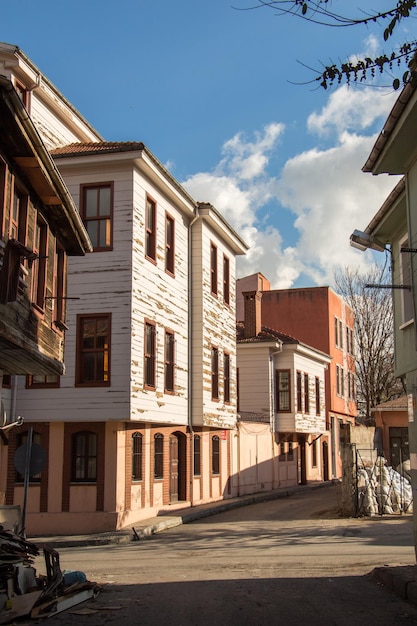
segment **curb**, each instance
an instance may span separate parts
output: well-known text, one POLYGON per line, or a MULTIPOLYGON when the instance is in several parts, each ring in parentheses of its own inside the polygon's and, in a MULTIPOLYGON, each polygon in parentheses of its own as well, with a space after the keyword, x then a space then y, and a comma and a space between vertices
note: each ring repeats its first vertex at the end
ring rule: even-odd
POLYGON ((123 544, 150 538, 153 535, 171 528, 230 510, 254 504, 287 497, 306 490, 333 486, 336 482, 330 481, 328 482, 321 482, 279 490, 238 497, 228 500, 224 500, 188 509, 182 515, 178 510, 176 515, 161 515, 160 521, 154 523, 154 517, 147 526, 146 520, 137 523, 139 527, 133 525, 120 530, 101 533, 94 535, 88 535, 61 537, 57 536, 45 537, 34 537, 29 540, 40 546, 52 546, 56 549, 74 547, 99 546, 123 544))
POLYGON ((383 585, 389 591, 400 597, 408 602, 417 606, 417 565, 411 565, 409 566, 400 566, 394 567, 386 566, 374 568, 370 575, 378 582, 383 585))

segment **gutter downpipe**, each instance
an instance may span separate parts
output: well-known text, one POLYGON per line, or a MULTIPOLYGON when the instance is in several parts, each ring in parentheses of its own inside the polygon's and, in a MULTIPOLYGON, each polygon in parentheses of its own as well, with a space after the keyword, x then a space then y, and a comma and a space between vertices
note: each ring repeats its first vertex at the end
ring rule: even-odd
POLYGON ((277 354, 282 352, 282 343, 280 349, 270 353, 270 391, 271 395, 270 408, 270 420, 271 442, 271 449, 272 471, 272 489, 276 488, 275 487, 275 465, 276 467, 274 452, 274 436, 275 432, 274 417, 276 413, 275 399, 274 390, 274 356, 277 354))
POLYGON ((13 424, 16 420, 16 414, 17 392, 17 384, 18 380, 16 375, 12 375, 12 394, 11 401, 10 416, 10 420, 13 424))
POLYGON ((193 285, 192 281, 193 277, 192 268, 193 252, 192 245, 193 241, 192 236, 192 226, 200 217, 196 206, 194 216, 189 225, 188 236, 188 255, 189 260, 188 265, 188 427, 190 435, 190 493, 190 505, 193 506, 193 502, 194 496, 193 492, 194 470, 194 436, 192 414, 192 380, 193 382, 192 369, 193 341, 193 285))

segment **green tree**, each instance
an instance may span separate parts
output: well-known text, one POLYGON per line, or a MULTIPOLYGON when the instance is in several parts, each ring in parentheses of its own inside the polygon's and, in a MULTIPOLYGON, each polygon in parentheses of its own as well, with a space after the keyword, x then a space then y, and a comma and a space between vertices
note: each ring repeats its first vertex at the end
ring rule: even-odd
MULTIPOLYGON (((417 0, 398 0, 390 9, 383 11, 372 10, 367 7, 359 7, 354 3, 348 3, 350 15, 344 15, 333 8, 338 4, 338 0, 282 0, 257 0, 257 4, 248 8, 253 9, 266 8, 273 9, 278 16, 286 16, 291 15, 315 24, 336 28, 365 26, 379 32, 385 42, 391 39, 400 24, 409 17, 416 17, 417 0)), ((379 74, 394 74, 393 88, 397 89, 408 82, 417 80, 417 74, 414 61, 417 48, 417 39, 402 42, 398 45, 388 54, 383 53, 375 57, 365 57, 343 63, 326 65, 322 71, 312 70, 317 74, 312 82, 316 82, 325 89, 339 83, 365 82, 379 74)))
POLYGON ((401 383, 394 373, 394 332, 392 298, 390 289, 378 286, 387 286, 390 280, 390 276, 383 266, 375 265, 368 271, 363 273, 356 269, 346 268, 335 274, 336 289, 353 311, 355 322, 354 332, 355 338, 355 353, 357 388, 357 398, 359 419, 367 424, 371 423, 371 409, 379 404, 399 396, 403 391, 401 383))

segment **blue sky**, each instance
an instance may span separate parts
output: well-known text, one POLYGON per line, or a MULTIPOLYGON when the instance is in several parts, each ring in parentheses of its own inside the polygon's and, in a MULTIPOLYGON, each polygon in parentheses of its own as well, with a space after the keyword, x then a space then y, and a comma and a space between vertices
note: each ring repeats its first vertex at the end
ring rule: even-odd
MULTIPOLYGON (((213 202, 250 246, 249 254, 237 261, 239 277, 261 270, 275 288, 332 284, 336 268, 348 265, 366 266, 373 259, 349 247, 349 234, 356 228, 364 229, 398 179, 361 173, 362 167, 396 97, 390 90, 371 87, 341 88, 325 91, 310 85, 292 84, 309 81, 314 75, 302 64, 318 69, 323 64, 369 50, 381 52, 370 29, 326 29, 289 16, 279 18, 272 9, 244 10, 257 0, 119 0, 113 3, 108 0, 22 0, 2 6, 1 41, 18 45, 71 102, 108 141, 142 140, 197 200, 213 202)), ((367 0, 369 10, 391 4, 386 0, 367 0)), ((333 8, 347 9, 353 5, 349 0, 334 1, 333 8)))

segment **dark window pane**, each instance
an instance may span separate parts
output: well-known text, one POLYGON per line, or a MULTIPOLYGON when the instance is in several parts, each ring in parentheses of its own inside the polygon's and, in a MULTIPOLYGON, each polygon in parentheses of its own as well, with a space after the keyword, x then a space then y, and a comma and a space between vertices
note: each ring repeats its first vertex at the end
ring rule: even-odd
POLYGON ((98 190, 95 188, 91 189, 86 189, 85 194, 85 217, 87 218, 97 216, 98 212, 97 208, 98 198, 98 190))
POLYGON ((163 445, 164 439, 162 434, 157 433, 154 438, 154 478, 159 479, 163 478, 163 445))
POLYGON ((111 206, 111 189, 108 187, 102 187, 99 191, 99 210, 98 212, 100 216, 110 216, 111 206))

